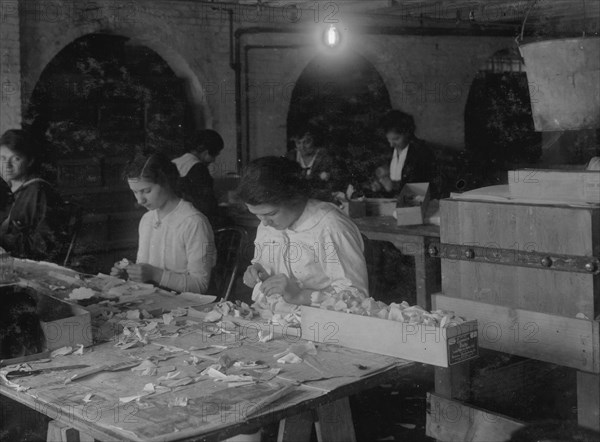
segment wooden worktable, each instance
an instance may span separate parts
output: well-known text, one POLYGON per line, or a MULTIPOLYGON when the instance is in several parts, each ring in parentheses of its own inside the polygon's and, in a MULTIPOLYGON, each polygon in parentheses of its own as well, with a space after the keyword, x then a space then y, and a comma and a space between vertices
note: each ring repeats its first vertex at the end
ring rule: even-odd
POLYGON ((6 385, 0 385, 0 393, 50 417, 54 421, 97 440, 167 441, 176 440, 219 440, 243 432, 251 431, 273 422, 280 422, 280 440, 309 440, 312 423, 317 421, 317 430, 320 440, 355 441, 348 397, 363 390, 391 381, 414 364, 408 361, 328 344, 318 344, 317 354, 308 359, 313 363, 279 364, 273 356, 285 350, 292 344, 301 342, 298 329, 269 326, 263 321, 250 321, 227 316, 223 319, 234 324, 233 333, 214 334, 215 326, 201 322, 202 313, 177 319, 181 329, 177 336, 157 338, 146 345, 125 350, 116 348, 113 342, 105 342, 85 349, 82 355, 61 356, 44 363, 29 362, 33 369, 80 364, 95 366, 130 359, 169 358, 158 362, 159 373, 149 376, 139 376, 129 369, 117 372, 103 372, 65 385, 64 381, 78 370, 48 372, 13 381, 27 389, 21 392, 6 385), (225 354, 233 360, 248 361, 261 361, 273 368, 282 368, 275 378, 244 386, 231 386, 199 373, 225 354), (142 394, 144 386, 149 383, 158 384, 158 377, 178 371, 182 373, 174 379, 190 376, 195 381, 162 394, 143 396, 139 400, 123 403, 119 399, 142 394), (297 385, 292 392, 251 416, 246 415, 250 405, 291 383, 297 385), (275 340, 262 344, 257 338, 258 330, 274 330, 275 340), (187 406, 172 406, 175 398, 187 398, 187 406), (223 349, 216 354, 213 345, 223 349), (83 400, 91 393, 89 403, 83 400))

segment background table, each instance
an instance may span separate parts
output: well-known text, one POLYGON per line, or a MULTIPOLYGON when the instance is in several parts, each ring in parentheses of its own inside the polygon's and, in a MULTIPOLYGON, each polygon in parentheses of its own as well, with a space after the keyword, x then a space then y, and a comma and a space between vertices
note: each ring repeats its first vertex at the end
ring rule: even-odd
POLYGON ((440 232, 440 226, 433 225, 397 226, 394 218, 390 216, 370 217, 354 218, 353 220, 363 235, 372 240, 387 241, 393 244, 402 254, 413 256, 415 261, 415 272, 417 304, 429 311, 431 308, 431 294, 438 292, 441 286, 441 269, 440 260, 429 256, 427 251, 431 242, 439 242, 440 232))

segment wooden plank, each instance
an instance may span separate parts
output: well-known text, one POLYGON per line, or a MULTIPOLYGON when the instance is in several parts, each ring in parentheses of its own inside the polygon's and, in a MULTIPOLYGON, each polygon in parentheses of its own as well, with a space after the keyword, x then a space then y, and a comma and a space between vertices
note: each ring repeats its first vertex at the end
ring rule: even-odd
POLYGON ((600 174, 594 171, 576 170, 578 171, 531 169, 522 169, 518 170, 508 171, 508 182, 511 195, 517 197, 537 198, 558 201, 562 200, 569 201, 598 203, 600 199, 600 174))
POLYGON ((374 216, 372 217, 355 218, 353 221, 362 233, 369 237, 372 234, 378 233, 382 234, 395 235, 400 234, 412 236, 423 236, 439 238, 440 236, 440 227, 435 225, 398 226, 396 219, 391 216, 374 216))
POLYGON ((320 406, 317 410, 318 421, 315 423, 316 428, 317 440, 320 442, 356 442, 356 438, 348 396, 333 402, 320 406))
POLYGON ((521 422, 502 415, 489 412, 479 408, 445 398, 429 392, 427 396, 426 435, 441 441, 505 441, 510 439, 513 432, 525 425, 521 422))
POLYGON ((579 425, 596 431, 600 431, 600 375, 577 371, 577 392, 578 422, 579 425))
POLYGON ((452 357, 449 348, 448 342, 459 336, 465 339, 470 343, 476 340, 476 336, 470 336, 476 329, 475 322, 469 321, 454 327, 445 328, 400 322, 309 307, 302 307, 302 339, 333 344, 429 364, 438 366, 447 367, 449 363, 458 362, 461 357, 468 358, 473 358, 477 356, 477 350, 476 345, 465 348, 464 354, 452 357))
POLYGON ((537 312, 510 308, 502 306, 449 297, 441 294, 437 294, 432 297, 434 308, 451 310, 464 317, 477 319, 480 347, 540 360, 591 372, 598 372, 598 353, 596 347, 598 328, 594 325, 594 321, 564 317, 537 312))
POLYGON ((581 313, 592 319, 598 315, 598 300, 600 296, 600 275, 555 271, 551 270, 509 266, 486 263, 442 259, 442 292, 454 297, 501 305, 514 308, 573 317, 581 313))
POLYGON ((441 230, 441 239, 442 243, 461 244, 472 242, 480 246, 497 247, 508 249, 533 250, 580 256, 593 256, 594 247, 598 248, 597 243, 600 233, 594 230, 600 209, 550 205, 509 204, 497 202, 469 201, 448 199, 441 202, 441 225, 450 224, 441 230), (455 228, 457 221, 459 228, 455 228))
POLYGON ((313 413, 311 412, 306 412, 281 420, 279 426, 277 442, 309 442, 314 422, 313 413))

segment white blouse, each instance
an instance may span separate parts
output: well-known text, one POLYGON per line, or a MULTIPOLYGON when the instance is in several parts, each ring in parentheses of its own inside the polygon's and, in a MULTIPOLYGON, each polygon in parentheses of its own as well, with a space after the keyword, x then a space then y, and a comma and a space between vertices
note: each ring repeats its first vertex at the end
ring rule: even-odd
POLYGON ((137 263, 145 263, 164 269, 162 278, 158 283, 163 287, 180 292, 188 291, 198 293, 206 293, 210 279, 211 271, 216 262, 216 251, 212 229, 206 217, 185 200, 181 200, 175 209, 159 221, 155 210, 148 211, 142 218, 139 225, 139 244, 137 258, 137 263))
POLYGON ((365 258, 363 253, 364 243, 358 228, 346 215, 333 204, 316 200, 308 200, 305 210, 297 221, 289 228, 281 231, 269 226, 260 225, 256 233, 254 263, 260 263, 270 275, 285 274, 288 278, 295 279, 301 288, 317 291, 332 288, 337 292, 347 288, 353 287, 368 297, 368 278, 365 258))

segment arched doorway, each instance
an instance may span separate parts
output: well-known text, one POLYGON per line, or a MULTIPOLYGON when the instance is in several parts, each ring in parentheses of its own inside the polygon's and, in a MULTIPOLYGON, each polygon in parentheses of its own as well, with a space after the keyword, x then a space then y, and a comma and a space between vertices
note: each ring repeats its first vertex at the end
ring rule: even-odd
POLYGON ((112 263, 124 256, 134 258, 137 247, 137 228, 139 220, 144 211, 137 207, 122 173, 124 165, 137 152, 163 151, 172 158, 182 151, 186 131, 192 127, 192 113, 188 102, 184 80, 178 78, 165 60, 146 46, 135 44, 127 37, 105 34, 89 34, 75 40, 60 51, 46 66, 37 83, 24 113, 24 123, 46 139, 52 166, 45 171, 54 178, 63 197, 83 208, 85 215, 78 248, 80 253, 86 253, 82 269, 90 271, 107 271, 112 263))
MULTIPOLYGON (((344 162, 351 175, 353 184, 357 185, 366 179, 387 152, 385 140, 378 132, 379 123, 382 117, 391 107, 388 91, 380 75, 368 60, 357 54, 344 54, 344 56, 317 56, 306 67, 300 76, 292 92, 287 121, 288 140, 296 127, 309 124, 319 130, 323 143, 335 157, 344 162)), ((290 142, 289 148, 293 147, 290 142)))
POLYGON ((522 60, 515 47, 496 52, 478 72, 471 85, 465 108, 465 143, 467 162, 467 179, 462 190, 489 185, 505 183, 507 179, 506 171, 520 167, 531 167, 541 158, 542 135, 534 129, 527 78, 522 60))
POLYGON ((57 158, 74 158, 128 156, 137 150, 161 150, 168 153, 180 149, 189 114, 183 83, 160 56, 145 46, 129 44, 128 37, 103 34, 89 34, 74 41, 59 52, 45 68, 33 92, 24 115, 25 121, 44 134, 52 145, 57 158))

